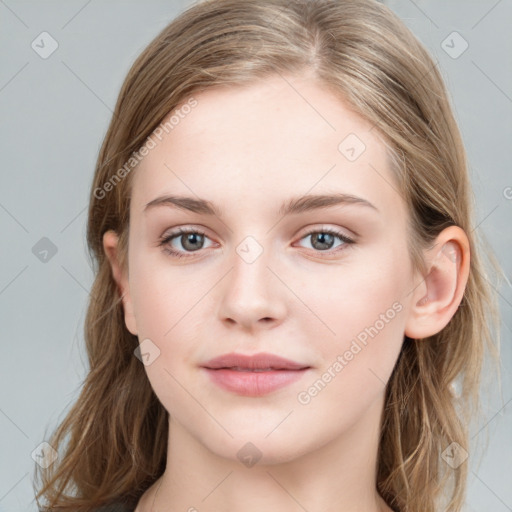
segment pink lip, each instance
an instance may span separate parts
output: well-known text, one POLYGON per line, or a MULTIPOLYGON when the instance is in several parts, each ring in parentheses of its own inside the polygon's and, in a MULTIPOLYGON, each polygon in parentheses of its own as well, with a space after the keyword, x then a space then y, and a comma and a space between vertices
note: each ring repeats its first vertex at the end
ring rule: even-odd
POLYGON ((261 353, 250 356, 232 353, 220 356, 209 361, 202 366, 216 384, 229 391, 246 396, 262 396, 292 383, 301 378, 310 367, 269 353, 261 353))

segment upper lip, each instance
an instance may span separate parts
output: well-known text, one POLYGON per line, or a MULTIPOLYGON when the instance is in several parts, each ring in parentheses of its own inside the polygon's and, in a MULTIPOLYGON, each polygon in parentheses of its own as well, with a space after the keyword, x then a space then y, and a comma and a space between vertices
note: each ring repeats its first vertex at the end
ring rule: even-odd
POLYGON ((269 353, 260 353, 251 355, 247 355, 234 353, 230 353, 221 355, 210 360, 201 366, 211 369, 232 368, 237 368, 253 370, 258 369, 287 370, 297 370, 309 368, 309 366, 269 353))

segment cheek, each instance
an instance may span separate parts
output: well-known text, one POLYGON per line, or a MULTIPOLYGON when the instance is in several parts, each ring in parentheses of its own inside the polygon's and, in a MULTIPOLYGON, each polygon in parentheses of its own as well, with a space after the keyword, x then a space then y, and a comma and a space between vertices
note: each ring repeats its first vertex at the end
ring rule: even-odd
POLYGON ((183 270, 187 267, 172 266, 166 259, 166 255, 156 254, 150 256, 135 254, 133 258, 133 275, 130 275, 130 286, 139 335, 160 340, 165 343, 179 332, 182 334, 186 331, 191 329, 195 318, 194 309, 198 304, 207 289, 196 274, 183 270))
MULTIPOLYGON (((140 343, 146 343, 147 339, 151 340, 150 346, 153 353, 157 354, 145 368, 148 379, 159 400, 171 415, 181 418, 183 411, 189 410, 191 405, 190 398, 185 389, 190 388, 190 383, 187 379, 187 369, 194 357, 195 343, 187 342, 196 339, 198 330, 197 313, 200 309, 199 301, 204 292, 201 285, 197 284, 190 276, 185 278, 179 269, 170 270, 160 257, 141 259, 134 258, 134 271, 130 278, 131 282, 130 286, 138 330, 140 343)), ((200 410, 193 410, 198 422, 202 419, 200 410)))
MULTIPOLYGON (((332 275, 324 275, 325 287, 318 287, 318 275, 305 281, 301 289, 308 297, 308 305, 321 319, 312 318, 309 314, 302 315, 301 329, 306 331, 310 340, 319 354, 322 365, 315 378, 321 377, 316 387, 324 395, 325 405, 331 400, 339 400, 343 403, 356 405, 362 401, 366 405, 382 391, 390 376, 403 342, 406 312, 406 296, 409 291, 407 253, 400 253, 399 257, 389 248, 385 247, 380 253, 374 251, 372 261, 359 260, 355 264, 333 269, 332 275), (323 392, 324 387, 330 390, 323 392)), ((313 398, 319 405, 324 400, 313 398)))
MULTIPOLYGON (((357 335, 368 327, 376 323, 379 330, 383 330, 381 316, 388 314, 385 319, 386 331, 392 323, 396 333, 400 330, 401 318, 398 322, 394 320, 398 309, 404 309, 406 296, 411 287, 406 258, 401 252, 397 254, 388 246, 383 246, 379 249, 356 252, 339 265, 318 266, 302 271, 299 279, 298 293, 304 304, 294 305, 296 315, 308 331, 314 329, 329 341, 328 347, 333 342, 340 346, 357 335), (302 306, 303 313, 299 315, 299 310, 302 306)), ((292 281, 292 274, 287 277, 292 281)))
POLYGON ((367 292, 365 298, 352 296, 352 300, 346 303, 346 309, 333 307, 338 315, 332 314, 331 325, 338 335, 326 337, 315 336, 311 329, 309 338, 320 355, 321 363, 310 379, 304 382, 295 398, 305 418, 324 418, 333 434, 348 428, 355 423, 383 398, 386 386, 400 352, 403 340, 405 310, 401 302, 393 299, 399 296, 394 287, 381 286, 367 292))

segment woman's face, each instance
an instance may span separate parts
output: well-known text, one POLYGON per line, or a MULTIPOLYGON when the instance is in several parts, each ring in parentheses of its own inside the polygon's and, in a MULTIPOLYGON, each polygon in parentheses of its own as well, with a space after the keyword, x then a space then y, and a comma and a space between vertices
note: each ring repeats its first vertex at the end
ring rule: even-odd
POLYGON ((232 459, 240 458, 239 449, 252 450, 265 462, 289 461, 357 431, 375 435, 386 385, 401 348, 414 285, 406 238, 407 213, 389 168, 385 148, 373 126, 349 110, 345 104, 310 79, 276 77, 248 87, 211 89, 195 95, 194 107, 179 110, 170 130, 159 130, 134 175, 130 213, 128 286, 125 292, 125 318, 128 329, 139 337, 148 379, 177 429, 215 454, 232 459), (230 353, 246 355, 269 353, 296 362, 302 370, 249 371, 205 369, 211 359, 230 353), (169 200, 146 205, 167 195, 179 198, 180 207, 169 200), (346 195, 346 202, 319 198, 346 195), (179 236, 177 229, 199 233, 179 236))

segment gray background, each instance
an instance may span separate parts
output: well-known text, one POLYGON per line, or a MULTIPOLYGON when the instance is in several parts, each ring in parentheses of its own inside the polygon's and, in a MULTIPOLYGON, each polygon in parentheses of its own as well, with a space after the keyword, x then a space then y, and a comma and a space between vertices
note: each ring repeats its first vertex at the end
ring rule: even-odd
MULTIPOLYGON (((0 0, 0 103, 2 154, 1 164, 0 219, 1 234, 0 305, 3 355, 0 361, 0 511, 36 511, 31 480, 34 472, 31 454, 44 439, 44 430, 53 430, 77 396, 87 368, 83 342, 83 324, 93 276, 86 253, 85 228, 88 195, 96 157, 124 77, 136 56, 177 13, 189 5, 191 1, 28 1, 0 0), (30 45, 45 30, 59 43, 56 51, 44 60, 30 45), (58 251, 45 262, 37 258, 32 249, 46 236, 58 251)), ((431 50, 446 81, 468 151, 477 205, 476 227, 494 249, 510 281, 512 199, 507 199, 505 191, 512 186, 511 160, 512 122, 512 0, 495 1, 391 0, 386 2, 431 50), (443 49, 442 42, 455 30, 470 46, 457 59, 452 57, 462 49, 463 39, 447 39, 452 56, 443 49)), ((488 451, 471 452, 467 511, 503 512, 512 510, 512 488, 510 480, 512 417, 510 402, 512 395, 511 355, 512 295, 509 282, 499 288, 502 316, 502 390, 493 371, 486 372, 488 390, 484 396, 484 416, 473 429, 472 442, 489 440, 488 451)))

